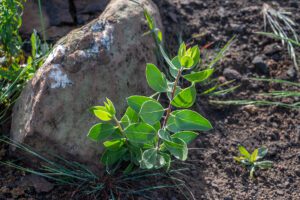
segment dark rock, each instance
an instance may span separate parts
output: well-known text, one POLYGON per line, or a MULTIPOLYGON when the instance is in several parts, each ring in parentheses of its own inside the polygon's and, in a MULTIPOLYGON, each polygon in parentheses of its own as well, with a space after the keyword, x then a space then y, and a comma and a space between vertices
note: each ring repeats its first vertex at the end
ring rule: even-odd
POLYGON ((77 23, 82 24, 86 22, 90 19, 90 14, 93 14, 102 12, 108 4, 109 0, 74 0, 74 6, 76 10, 77 23))
MULTIPOLYGON (((27 0, 25 4, 24 3, 24 8, 22 18, 22 25, 20 29, 20 33, 24 34, 22 35, 30 36, 33 30, 34 29, 41 33, 42 29, 39 13, 39 8, 37 2, 32 0, 27 0)), ((50 25, 50 19, 45 7, 43 6, 41 10, 43 17, 43 24, 46 30, 47 29, 48 29, 50 25)))
POLYGON ((259 72, 260 72, 264 74, 268 74, 269 72, 269 70, 267 65, 264 61, 263 56, 257 56, 252 60, 252 64, 256 67, 254 68, 259 72))
POLYGON ((50 23, 51 26, 56 26, 64 24, 74 24, 75 22, 73 18, 70 13, 70 8, 69 1, 55 0, 46 0, 48 1, 43 1, 48 15, 49 15, 50 23))
POLYGON ((229 68, 225 68, 224 72, 223 70, 223 75, 228 79, 235 79, 240 80, 242 77, 242 75, 237 71, 233 69, 229 68))
POLYGON ((295 173, 299 178, 300 176, 300 169, 296 169, 295 172, 295 173))

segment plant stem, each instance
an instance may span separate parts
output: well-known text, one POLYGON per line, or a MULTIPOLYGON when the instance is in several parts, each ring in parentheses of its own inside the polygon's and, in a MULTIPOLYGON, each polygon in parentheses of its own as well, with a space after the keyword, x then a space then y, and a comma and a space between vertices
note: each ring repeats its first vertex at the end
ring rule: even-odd
POLYGON ((120 131, 121 131, 121 135, 123 136, 123 129, 120 123, 116 117, 115 115, 113 118, 117 125, 120 131))
MULTIPOLYGON (((177 84, 178 86, 178 82, 182 72, 183 68, 181 68, 178 72, 175 80, 174 85, 172 89, 171 96, 168 107, 166 110, 167 112, 164 120, 163 123, 162 129, 164 129, 168 119, 172 110, 172 106, 171 103, 175 95, 176 89, 177 84)), ((157 145, 156 148, 159 149, 160 143, 160 138, 158 137, 157 145)))
POLYGON ((163 126, 161 127, 165 127, 166 124, 172 110, 172 108, 171 103, 175 95, 176 89, 176 87, 177 85, 182 72, 182 67, 178 72, 175 80, 171 95, 170 101, 167 109, 167 113, 163 123, 163 126))

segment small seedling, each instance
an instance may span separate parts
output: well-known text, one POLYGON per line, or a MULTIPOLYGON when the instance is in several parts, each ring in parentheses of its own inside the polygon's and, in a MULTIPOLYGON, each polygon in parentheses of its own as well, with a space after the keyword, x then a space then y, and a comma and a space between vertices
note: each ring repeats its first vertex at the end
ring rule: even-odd
POLYGON ((238 157, 234 157, 234 158, 237 162, 241 164, 245 167, 250 170, 250 177, 252 180, 255 170, 259 168, 260 169, 267 169, 272 167, 273 162, 271 161, 266 160, 264 161, 258 161, 261 160, 267 154, 268 150, 267 148, 263 147, 255 149, 252 153, 252 154, 249 153, 244 146, 240 145, 238 147, 239 151, 242 156, 238 157))

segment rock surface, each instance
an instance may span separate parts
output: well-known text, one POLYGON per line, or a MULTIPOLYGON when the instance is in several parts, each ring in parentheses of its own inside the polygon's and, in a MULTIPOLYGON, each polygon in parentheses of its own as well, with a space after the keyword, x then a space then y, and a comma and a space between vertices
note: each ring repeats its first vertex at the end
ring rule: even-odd
MULTIPOLYGON (((96 19, 81 28, 71 32, 56 44, 52 52, 30 82, 26 86, 14 108, 11 131, 11 138, 19 142, 27 144, 40 151, 52 152, 88 164, 98 164, 102 145, 89 141, 86 136, 90 127, 99 121, 88 112, 89 107, 102 104, 106 97, 110 98, 114 103, 119 115, 124 111, 126 103, 126 97, 136 94, 142 95, 150 92, 145 77, 145 66, 147 62, 157 63, 154 50, 155 44, 151 36, 142 36, 148 29, 145 22, 142 8, 131 2, 120 0, 112 0, 102 14, 96 19)), ((142 0, 144 7, 153 15, 158 27, 161 27, 161 19, 157 8, 150 0, 142 0)))

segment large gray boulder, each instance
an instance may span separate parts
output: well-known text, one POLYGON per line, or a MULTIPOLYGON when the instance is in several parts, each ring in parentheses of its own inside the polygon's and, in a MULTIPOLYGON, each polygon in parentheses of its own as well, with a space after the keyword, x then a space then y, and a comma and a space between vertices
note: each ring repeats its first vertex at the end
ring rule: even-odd
MULTIPOLYGON (((99 121, 87 111, 92 106, 102 104, 106 97, 110 98, 114 103, 119 115, 126 109, 126 97, 136 94, 144 95, 151 93, 145 79, 145 66, 147 62, 156 62, 155 44, 151 36, 141 36, 148 30, 142 8, 130 1, 118 0, 112 0, 100 16, 88 24, 71 32, 57 43, 44 64, 37 72, 31 81, 27 84, 14 108, 13 113, 11 132, 11 138, 23 144, 29 145, 40 151, 52 152, 64 157, 88 164, 98 164, 101 151, 101 145, 90 141, 86 136, 90 127, 99 121)), ((152 15, 160 28, 161 20, 157 7, 149 0, 139 0, 152 15)))

